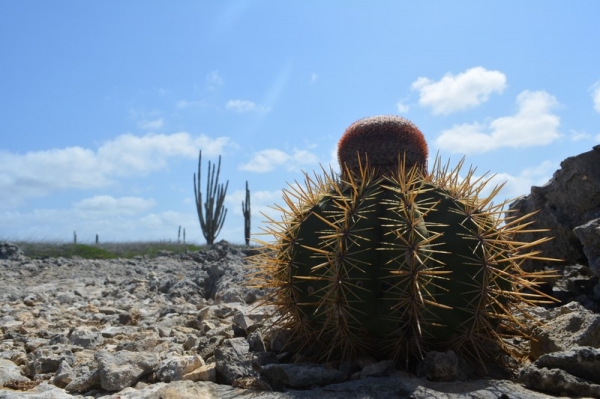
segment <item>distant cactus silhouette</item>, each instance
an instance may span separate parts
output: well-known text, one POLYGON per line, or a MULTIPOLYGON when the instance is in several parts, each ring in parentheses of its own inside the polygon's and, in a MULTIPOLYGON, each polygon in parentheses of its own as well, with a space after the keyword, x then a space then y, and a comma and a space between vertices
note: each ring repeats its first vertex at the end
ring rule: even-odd
POLYGON ((251 221, 250 193, 248 185, 248 181, 246 181, 246 197, 245 201, 242 201, 242 210, 244 217, 244 233, 246 247, 250 245, 251 221))
POLYGON ((427 351, 453 349, 465 357, 483 362, 511 352, 505 336, 526 336, 512 312, 550 299, 537 288, 549 273, 526 273, 519 267, 524 259, 538 259, 539 252, 532 248, 549 238, 530 243, 519 241, 518 235, 528 231, 531 214, 521 218, 502 218, 506 201, 497 206, 491 202, 501 187, 494 188, 488 197, 479 198, 490 178, 475 178, 473 168, 461 175, 462 160, 454 170, 437 159, 431 171, 427 171, 427 145, 419 129, 404 118, 385 116, 360 120, 348 128, 340 141, 338 150, 342 177, 329 173, 305 178, 305 186, 284 190, 284 200, 289 208, 279 207, 283 220, 270 219, 265 231, 275 237, 275 243, 264 243, 268 249, 253 259, 258 271, 254 281, 258 287, 274 290, 265 303, 276 306, 280 316, 274 325, 291 330, 292 340, 308 355, 329 358, 354 358, 366 355, 407 360, 422 358, 427 351))

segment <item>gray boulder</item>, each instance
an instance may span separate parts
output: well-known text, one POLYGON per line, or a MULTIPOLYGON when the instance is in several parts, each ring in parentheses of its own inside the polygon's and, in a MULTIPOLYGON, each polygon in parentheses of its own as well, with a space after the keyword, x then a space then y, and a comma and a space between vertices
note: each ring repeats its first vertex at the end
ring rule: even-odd
POLYGON ((600 385, 600 349, 589 347, 576 347, 563 352, 557 352, 543 355, 533 364, 539 368, 557 368, 565 371, 577 377, 585 379, 600 385))
POLYGON ((469 376, 470 372, 465 363, 460 360, 454 351, 450 350, 445 352, 429 351, 417 369, 417 375, 431 381, 445 381, 466 380, 469 376))
POLYGON ((115 353, 111 353, 104 351, 96 352, 95 358, 98 364, 98 371, 102 388, 108 391, 119 391, 134 384, 140 378, 144 375, 153 371, 159 365, 159 356, 157 353, 145 352, 132 352, 124 351, 115 353))
POLYGON ((68 337, 69 341, 74 345, 80 346, 86 349, 93 349, 102 344, 104 340, 101 333, 84 328, 74 328, 69 332, 68 337))
POLYGON ((46 381, 42 381, 44 382, 25 392, 21 391, 0 391, 0 399, 70 399, 81 398, 81 396, 77 397, 70 395, 63 390, 55 386, 50 384, 46 381))
POLYGON ((592 312, 584 308, 578 303, 570 303, 560 308, 555 312, 547 312, 557 314, 555 318, 546 321, 544 325, 536 328, 532 331, 532 336, 530 356, 533 359, 537 359, 545 354, 567 350, 575 346, 583 346, 600 347, 600 315, 592 312))
POLYGON ((4 383, 11 381, 29 382, 30 380, 21 374, 19 367, 16 364, 9 360, 0 358, 0 387, 4 386, 4 383))
POLYGON ((275 389, 290 388, 309 388, 315 386, 322 386, 341 382, 345 380, 346 376, 339 370, 332 368, 327 368, 321 365, 315 364, 268 364, 262 367, 261 373, 275 389))
POLYGON ((182 380, 184 376, 205 365, 204 359, 197 355, 190 356, 180 356, 167 359, 161 362, 158 367, 156 373, 157 379, 164 382, 168 382, 182 380))
POLYGON ((67 361, 71 367, 75 362, 75 356, 69 347, 64 347, 60 346, 54 347, 45 346, 37 349, 28 356, 33 358, 31 364, 36 375, 56 372, 62 362, 67 361))
POLYGON ((519 378, 520 382, 530 389, 547 392, 563 396, 576 397, 600 397, 600 385, 594 384, 590 382, 572 375, 563 370, 559 369, 538 368, 534 366, 528 366, 520 371, 519 378))
MULTIPOLYGON (((533 241, 549 235, 555 238, 539 246, 543 256, 561 259, 571 264, 581 262, 586 260, 582 247, 572 229, 600 217, 600 146, 595 146, 594 150, 572 157, 568 158, 561 162, 561 168, 555 172, 551 180, 542 187, 532 186, 530 194, 510 204, 511 216, 518 217, 539 210, 533 218, 535 222, 532 229, 549 229, 551 232, 533 232, 520 235, 520 240, 533 241)), ((523 265, 528 270, 541 268, 542 264, 538 262, 529 262, 523 265)))
POLYGON ((214 350, 214 354, 216 362, 216 369, 225 383, 230 384, 239 379, 249 377, 256 377, 257 374, 252 367, 252 356, 249 351, 249 345, 245 338, 233 338, 224 340, 223 344, 224 345, 214 350))
POLYGON ((600 218, 589 221, 583 225, 579 226, 574 229, 574 233, 580 241, 583 246, 583 251, 588 260, 588 264, 591 270, 596 276, 600 277, 600 218))

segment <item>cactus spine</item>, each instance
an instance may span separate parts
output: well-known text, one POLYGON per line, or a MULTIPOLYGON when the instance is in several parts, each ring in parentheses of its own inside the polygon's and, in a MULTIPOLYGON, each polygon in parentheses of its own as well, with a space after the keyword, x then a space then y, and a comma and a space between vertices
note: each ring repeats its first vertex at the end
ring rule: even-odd
POLYGON ((476 178, 472 168, 461 178, 462 160, 454 170, 437 159, 429 174, 426 169, 427 147, 420 131, 411 123, 400 117, 373 117, 354 123, 341 138, 338 150, 342 171, 341 177, 330 171, 314 177, 306 176, 304 185, 283 190, 286 207, 277 207, 283 215, 282 221, 270 219, 266 232, 276 237, 275 243, 264 243, 270 250, 256 257, 258 286, 274 290, 268 302, 275 305, 279 313, 276 325, 291 330, 293 342, 300 345, 302 351, 330 358, 354 358, 364 355, 410 359, 422 357, 427 350, 452 348, 464 356, 482 362, 509 350, 503 337, 524 334, 512 312, 548 298, 537 288, 546 273, 526 273, 519 267, 523 260, 538 257, 534 247, 548 239, 530 243, 518 241, 518 234, 530 232, 528 217, 502 219, 507 201, 495 206, 492 200, 502 186, 494 188, 489 196, 480 199, 480 194, 491 178, 476 178))

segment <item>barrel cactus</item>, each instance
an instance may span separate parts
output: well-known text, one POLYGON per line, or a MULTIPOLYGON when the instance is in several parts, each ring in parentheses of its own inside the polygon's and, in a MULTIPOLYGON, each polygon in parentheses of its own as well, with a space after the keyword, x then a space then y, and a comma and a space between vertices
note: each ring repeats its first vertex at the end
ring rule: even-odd
POLYGON ((524 260, 539 257, 534 247, 549 238, 530 243, 518 240, 519 234, 530 231, 530 215, 518 218, 503 218, 506 201, 495 205, 492 200, 501 187, 496 187, 485 197, 481 192, 491 178, 476 177, 473 168, 461 175, 462 160, 454 169, 436 159, 431 171, 427 170, 427 145, 422 134, 414 124, 398 116, 381 116, 360 120, 349 127, 340 140, 338 150, 341 174, 325 170, 311 177, 306 173, 305 183, 284 191, 285 207, 279 206, 281 220, 270 219, 265 231, 276 238, 254 261, 259 270, 254 281, 273 292, 266 302, 275 306, 278 316, 274 325, 291 331, 290 343, 306 354, 329 358, 353 359, 362 356, 402 359, 421 359, 427 351, 453 349, 463 356, 484 362, 511 351, 504 340, 509 335, 526 336, 525 331, 513 314, 529 305, 551 299, 538 288, 547 273, 527 273, 519 267, 524 260))

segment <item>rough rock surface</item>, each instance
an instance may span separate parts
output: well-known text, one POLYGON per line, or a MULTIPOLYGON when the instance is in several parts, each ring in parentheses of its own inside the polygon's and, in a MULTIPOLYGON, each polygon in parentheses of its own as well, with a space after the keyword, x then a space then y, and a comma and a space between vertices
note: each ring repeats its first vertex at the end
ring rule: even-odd
POLYGON ((600 348, 600 315, 587 311, 578 303, 572 302, 559 308, 547 310, 538 310, 537 315, 544 324, 544 326, 535 328, 531 334, 533 339, 531 343, 530 358, 534 360, 539 358, 545 354, 561 351, 565 351, 575 346, 587 346, 600 348))
MULTIPOLYGON (((534 228, 549 229, 554 240, 539 246, 545 256, 564 260, 568 264, 587 262, 581 244, 573 232, 573 229, 600 217, 600 161, 600 146, 596 146, 593 150, 564 160, 561 164, 561 168, 555 172, 551 180, 542 187, 532 187, 530 194, 512 203, 510 209, 515 211, 514 215, 518 216, 539 210, 535 217, 536 223, 534 228)), ((546 233, 530 233, 521 237, 529 242, 540 238, 546 233)), ((532 268, 537 265, 528 264, 532 268)))
POLYGON ((598 341, 575 338, 595 336, 597 316, 576 303, 553 309, 534 308, 532 313, 549 326, 538 334, 542 343, 538 360, 520 372, 520 382, 503 379, 474 379, 469 369, 458 360, 452 351, 429 354, 418 368, 420 377, 401 371, 393 361, 365 359, 351 364, 318 364, 298 362, 291 354, 278 351, 286 334, 266 332, 265 328, 270 322, 269 308, 256 308, 255 301, 265 293, 241 286, 249 272, 244 253, 221 241, 208 251, 182 255, 164 253, 153 259, 142 257, 133 260, 29 259, 16 250, 0 262, 0 398, 314 398, 500 398, 544 398, 548 396, 533 390, 544 390, 560 395, 584 395, 600 397, 597 380, 589 376, 598 370, 598 341), (578 324, 564 320, 576 316, 583 321, 578 324), (566 343, 552 337, 561 335, 572 340, 566 343), (590 345, 574 352, 570 345, 590 345))
POLYGON ((591 220, 585 224, 577 227, 574 229, 574 233, 580 241, 583 246, 583 250, 588 260, 588 264, 592 272, 598 277, 600 277, 600 218, 591 220))
POLYGON ((559 170, 555 172, 551 180, 542 187, 532 187, 530 194, 510 204, 511 216, 517 217, 539 210, 533 217, 534 223, 532 227, 536 229, 547 229, 547 232, 532 232, 523 234, 520 238, 529 242, 546 236, 552 236, 552 240, 539 246, 542 251, 541 256, 562 260, 563 262, 527 261, 521 266, 526 270, 540 270, 549 268, 555 270, 561 277, 551 281, 546 292, 552 295, 563 303, 577 301, 586 308, 595 312, 600 312, 600 166, 600 145, 596 145, 593 150, 564 160, 559 170))

